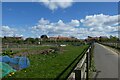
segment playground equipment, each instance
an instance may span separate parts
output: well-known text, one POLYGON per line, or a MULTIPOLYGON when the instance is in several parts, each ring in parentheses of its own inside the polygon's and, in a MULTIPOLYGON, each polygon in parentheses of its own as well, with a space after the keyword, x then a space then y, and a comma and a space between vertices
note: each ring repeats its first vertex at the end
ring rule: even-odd
POLYGON ((26 68, 30 66, 30 62, 28 58, 26 57, 20 57, 16 56, 13 58, 12 58, 8 56, 0 56, 0 78, 2 78, 12 72, 16 72, 14 71, 19 70, 26 68))

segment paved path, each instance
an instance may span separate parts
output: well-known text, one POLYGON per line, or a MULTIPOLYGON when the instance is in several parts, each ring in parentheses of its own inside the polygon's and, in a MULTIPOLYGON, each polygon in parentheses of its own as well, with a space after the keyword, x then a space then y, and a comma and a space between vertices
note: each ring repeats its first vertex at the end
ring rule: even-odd
POLYGON ((95 77, 96 78, 118 78, 118 54, 112 51, 106 47, 97 43, 95 43, 94 55, 95 63, 97 71, 95 77))

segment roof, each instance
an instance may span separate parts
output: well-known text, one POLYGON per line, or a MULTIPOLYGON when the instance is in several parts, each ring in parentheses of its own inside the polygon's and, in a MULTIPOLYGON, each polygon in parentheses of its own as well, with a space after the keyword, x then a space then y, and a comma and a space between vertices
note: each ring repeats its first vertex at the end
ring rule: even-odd
POLYGON ((72 40, 76 38, 65 37, 63 36, 59 36, 57 37, 49 37, 49 39, 54 39, 65 40, 72 40))
POLYGON ((106 36, 100 36, 100 38, 109 38, 106 36))

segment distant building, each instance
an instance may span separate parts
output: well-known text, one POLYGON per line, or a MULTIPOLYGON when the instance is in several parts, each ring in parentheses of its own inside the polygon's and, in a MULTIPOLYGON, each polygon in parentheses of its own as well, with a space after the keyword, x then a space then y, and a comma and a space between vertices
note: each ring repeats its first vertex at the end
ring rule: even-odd
POLYGON ((106 36, 101 36, 98 38, 107 39, 109 38, 106 36))
POLYGON ((69 37, 57 36, 59 37, 49 37, 50 40, 79 40, 77 38, 73 38, 69 37))
POLYGON ((99 39, 99 37, 94 37, 88 36, 88 37, 86 40, 85 38, 85 42, 97 42, 99 39))
POLYGON ((49 37, 49 40, 57 40, 57 37, 49 37))

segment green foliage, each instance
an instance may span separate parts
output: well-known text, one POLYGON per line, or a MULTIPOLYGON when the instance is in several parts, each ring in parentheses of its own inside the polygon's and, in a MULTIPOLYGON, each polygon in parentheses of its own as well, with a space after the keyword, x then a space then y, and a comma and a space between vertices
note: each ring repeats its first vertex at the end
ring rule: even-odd
POLYGON ((11 50, 9 48, 8 50, 4 50, 2 54, 3 55, 9 55, 9 56, 14 54, 16 53, 11 50))
POLYGON ((24 41, 22 40, 16 40, 16 43, 21 44, 23 44, 24 41))
POLYGON ((108 38, 100 38, 99 41, 102 42, 116 42, 120 39, 115 36, 110 35, 110 37, 108 38))
POLYGON ((41 38, 44 39, 48 39, 48 36, 46 35, 41 35, 41 38))
POLYGON ((61 43, 65 44, 63 43, 68 44, 75 42, 73 43, 77 42, 81 42, 81 41, 76 39, 75 37, 70 37, 74 40, 58 40, 60 39, 56 40, 50 40, 47 35, 41 35, 41 38, 35 38, 35 39, 30 37, 25 39, 24 41, 21 37, 6 37, 6 35, 3 39, 2 37, 2 43, 5 44, 14 44, 12 43, 17 44, 38 44, 40 42, 43 44, 50 44, 53 43, 51 44, 57 43, 61 43))
POLYGON ((35 43, 35 39, 33 38, 25 38, 27 39, 23 42, 30 44, 31 44, 35 43))
POLYGON ((110 35, 112 36, 110 36, 110 41, 113 42, 117 42, 118 40, 119 39, 115 36, 110 35))

